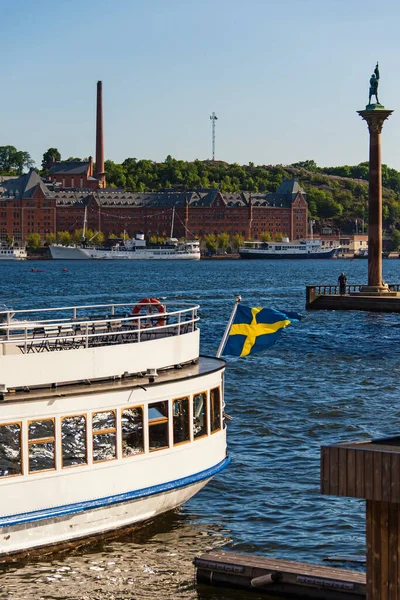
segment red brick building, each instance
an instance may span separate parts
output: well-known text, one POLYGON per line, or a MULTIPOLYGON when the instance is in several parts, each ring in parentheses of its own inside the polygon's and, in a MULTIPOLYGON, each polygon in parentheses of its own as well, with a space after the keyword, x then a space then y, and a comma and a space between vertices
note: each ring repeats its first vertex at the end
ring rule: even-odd
MULTIPOLYGON (((222 193, 217 190, 201 190, 185 192, 170 191, 139 193, 107 188, 91 189, 87 187, 61 188, 53 182, 46 182, 32 169, 27 175, 0 183, 0 238, 4 239, 8 235, 21 242, 31 233, 39 233, 43 239, 50 233, 56 234, 61 231, 73 232, 83 226, 85 207, 87 212, 87 226, 91 229, 103 232, 106 236, 112 233, 118 235, 124 230, 131 236, 142 230, 148 238, 153 234, 169 236, 173 219, 173 236, 178 237, 202 237, 210 233, 218 234, 224 232, 234 235, 239 234, 248 239, 258 239, 262 233, 269 232, 273 238, 279 233, 293 240, 307 238, 307 208, 306 195, 296 180, 285 180, 275 193, 222 193)), ((69 173, 67 177, 86 177, 85 173, 69 173)))

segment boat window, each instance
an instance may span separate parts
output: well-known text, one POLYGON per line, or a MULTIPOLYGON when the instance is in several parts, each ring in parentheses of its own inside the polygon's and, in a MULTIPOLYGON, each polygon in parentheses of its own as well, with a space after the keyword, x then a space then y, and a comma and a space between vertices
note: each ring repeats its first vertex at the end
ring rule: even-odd
POLYGON ((193 396, 193 421, 194 439, 207 435, 207 392, 201 392, 193 396))
POLYGON ((29 460, 29 472, 35 472, 55 469, 55 427, 53 419, 43 419, 45 420, 34 421, 29 423, 28 430, 29 460))
POLYGON ((173 401, 173 441, 174 445, 182 443, 190 440, 189 410, 189 397, 184 397, 173 401))
POLYGON ((148 412, 149 434, 149 450, 151 451, 163 449, 169 446, 168 423, 168 401, 164 401, 148 405, 148 412))
POLYGON ((87 464, 86 431, 86 417, 83 415, 73 415, 75 416, 64 417, 61 424, 62 444, 62 466, 65 467, 77 466, 78 465, 87 464))
POLYGON ((21 431, 21 423, 11 423, 11 424, 0 425, 0 476, 5 477, 5 476, 22 475, 21 431))
POLYGON ((144 452, 143 425, 143 407, 135 407, 133 408, 129 408, 122 411, 121 419, 122 435, 122 450, 123 456, 130 456, 144 452))
POLYGON ((116 418, 114 410, 95 413, 92 416, 93 454, 93 462, 110 460, 116 458, 116 418))
POLYGON ((211 432, 217 431, 221 429, 221 403, 220 388, 218 387, 210 390, 210 412, 211 428, 211 432))

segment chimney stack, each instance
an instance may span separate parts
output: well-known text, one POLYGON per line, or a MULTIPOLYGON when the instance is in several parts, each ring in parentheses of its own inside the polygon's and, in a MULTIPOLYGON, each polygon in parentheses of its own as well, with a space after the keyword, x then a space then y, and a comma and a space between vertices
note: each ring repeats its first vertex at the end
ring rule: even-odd
POLYGON ((98 80, 97 85, 97 108, 96 131, 96 171, 95 176, 99 181, 99 187, 102 188, 106 187, 106 184, 104 168, 104 149, 103 126, 102 101, 102 82, 98 80))

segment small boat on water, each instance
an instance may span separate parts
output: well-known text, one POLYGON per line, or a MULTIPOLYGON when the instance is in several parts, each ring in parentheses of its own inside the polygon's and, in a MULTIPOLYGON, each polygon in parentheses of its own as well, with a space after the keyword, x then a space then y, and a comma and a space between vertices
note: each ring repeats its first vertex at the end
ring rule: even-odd
POLYGON ((0 560, 8 560, 11 555, 29 554, 38 549, 93 536, 150 519, 187 501, 228 464, 223 393, 224 360, 201 356, 199 350, 198 306, 191 304, 164 304, 151 297, 135 304, 110 304, 10 311, 6 306, 2 308, 0 334, 0 397, 2 404, 0 423, 0 560))
POLYGON ((129 239, 122 243, 117 243, 111 248, 90 246, 85 244, 79 245, 65 246, 58 244, 54 244, 49 247, 52 259, 60 260, 158 260, 200 260, 200 245, 198 240, 180 242, 176 239, 170 239, 167 243, 155 245, 147 246, 146 242, 143 235, 138 234, 135 239, 129 239))
POLYGON ((198 240, 187 241, 181 242, 173 236, 175 210, 173 210, 171 228, 171 233, 168 242, 160 244, 154 244, 147 246, 143 233, 138 233, 135 238, 125 240, 125 231, 122 243, 117 242, 111 247, 95 247, 86 242, 85 235, 87 219, 87 207, 85 207, 84 220, 82 234, 82 244, 78 245, 66 246, 55 244, 49 246, 50 254, 53 259, 66 260, 155 260, 199 260, 201 255, 200 252, 200 244, 198 240))
POLYGON ((283 238, 282 242, 264 242, 260 241, 250 242, 244 242, 243 246, 239 248, 239 252, 240 258, 247 259, 329 259, 336 258, 341 246, 329 247, 322 246, 321 240, 302 240, 298 242, 290 242, 288 238, 283 238))
POLYGON ((23 260, 27 259, 27 250, 23 247, 13 246, 9 245, 5 246, 1 245, 0 248, 0 260, 23 260))

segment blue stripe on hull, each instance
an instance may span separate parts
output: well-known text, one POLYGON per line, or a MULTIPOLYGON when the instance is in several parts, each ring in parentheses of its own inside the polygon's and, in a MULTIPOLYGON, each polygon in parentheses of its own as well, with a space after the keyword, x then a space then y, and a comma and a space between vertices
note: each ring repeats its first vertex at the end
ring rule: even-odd
POLYGON ((125 502, 135 500, 139 500, 151 496, 176 490, 212 477, 223 470, 230 463, 230 458, 227 457, 216 465, 198 473, 179 479, 149 487, 120 494, 77 503, 44 509, 39 510, 27 513, 22 513, 4 517, 0 517, 0 527, 9 527, 42 520, 74 514, 125 502))

